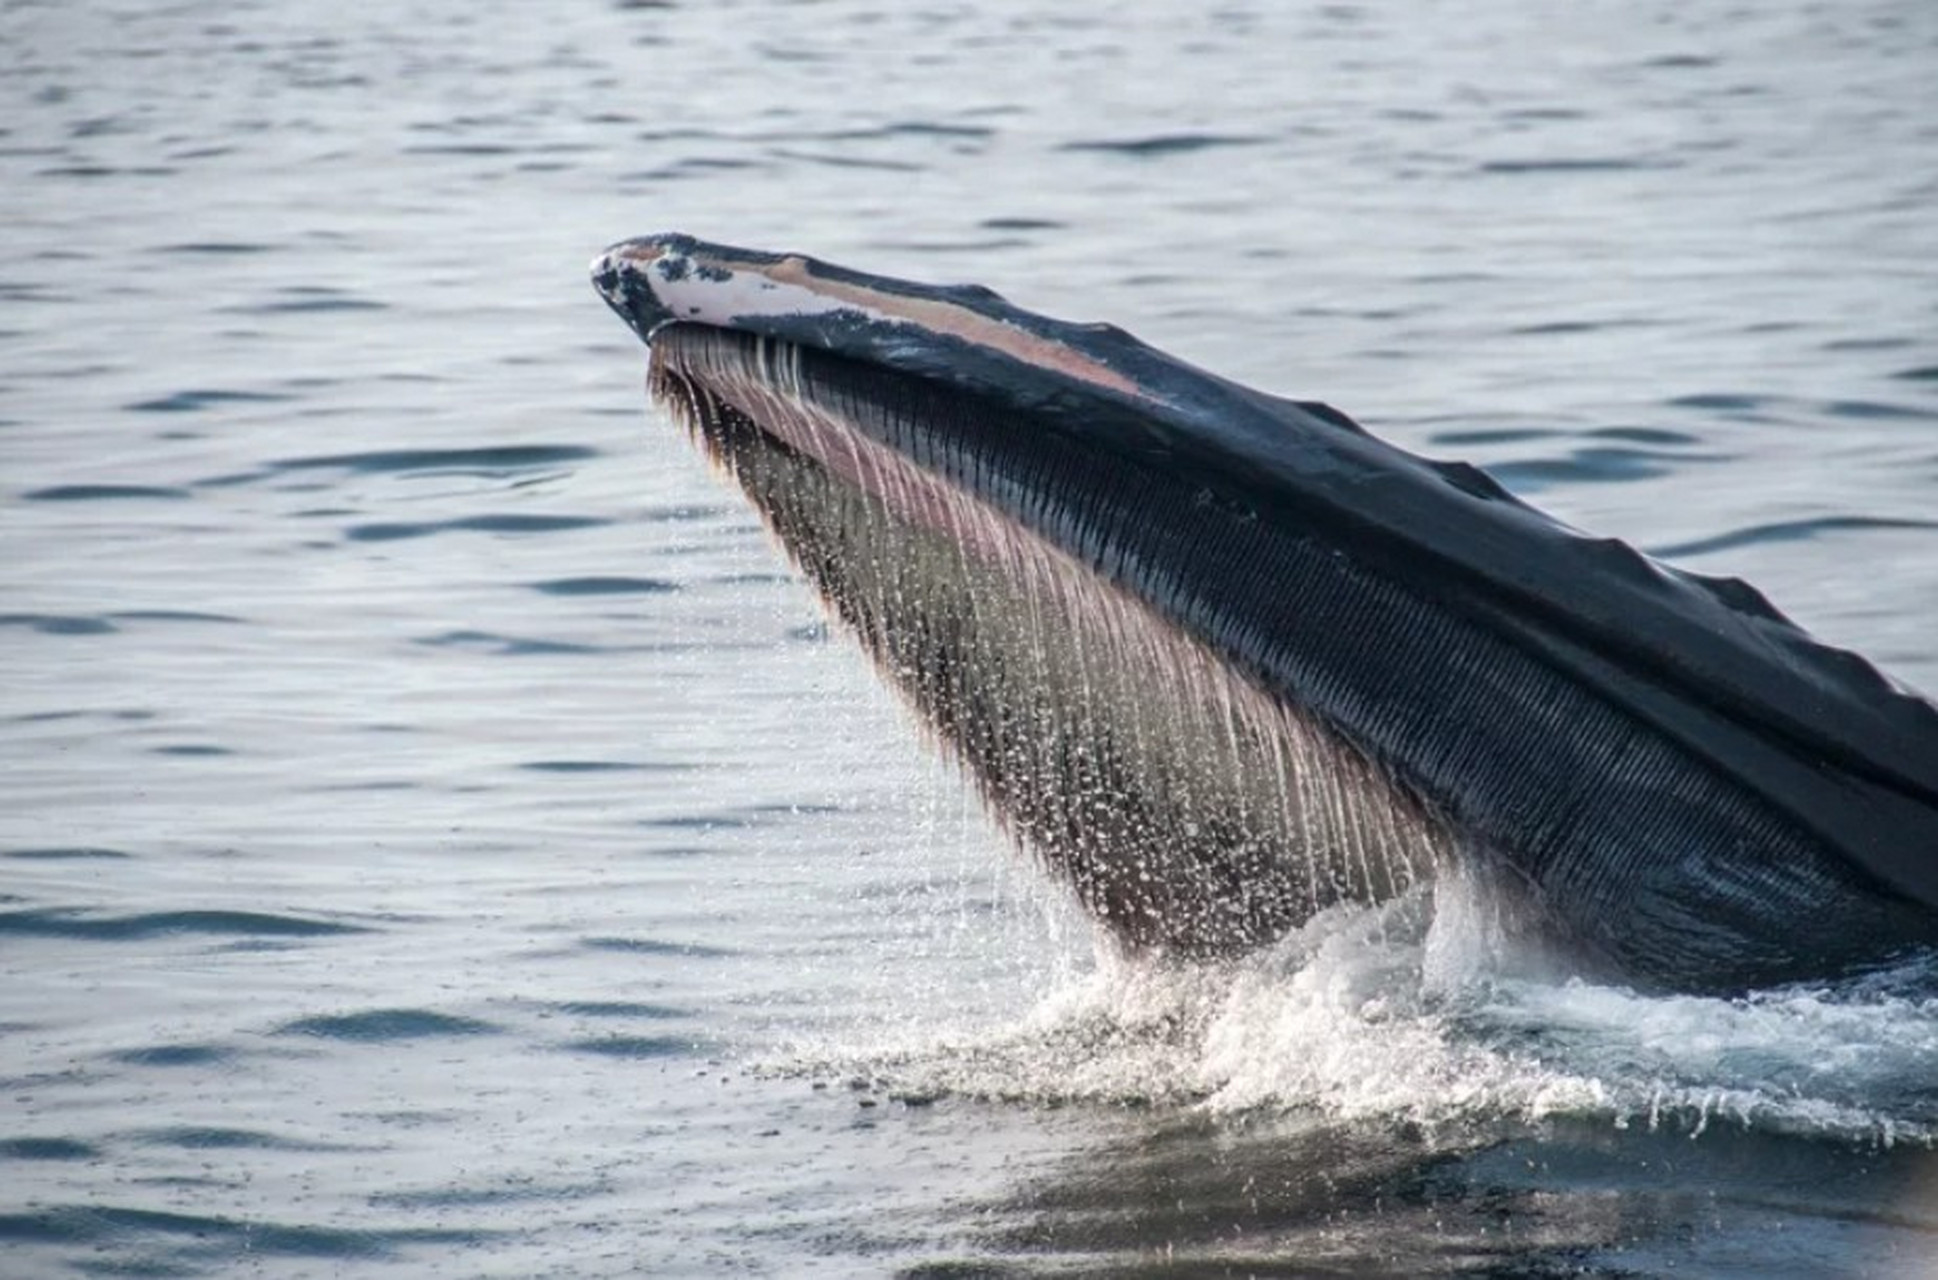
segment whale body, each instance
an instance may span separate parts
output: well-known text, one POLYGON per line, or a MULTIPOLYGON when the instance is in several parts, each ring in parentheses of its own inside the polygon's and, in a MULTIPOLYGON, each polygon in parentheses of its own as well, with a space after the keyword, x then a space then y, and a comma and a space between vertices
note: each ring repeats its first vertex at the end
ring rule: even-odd
POLYGON ((1744 582, 1677 572, 1616 541, 1576 532, 1514 498, 1476 467, 1425 460, 1381 441, 1332 406, 1265 395, 1185 364, 1115 329, 1034 315, 979 287, 925 285, 664 234, 616 243, 592 264, 598 292, 650 347, 650 390, 742 489, 831 611, 976 783, 994 815, 1127 949, 1185 956, 1224 955, 1268 943, 1332 903, 1382 900, 1455 867, 1483 872, 1589 960, 1640 986, 1711 993, 1840 976, 1938 947, 1938 708, 1852 654, 1815 641, 1744 582))

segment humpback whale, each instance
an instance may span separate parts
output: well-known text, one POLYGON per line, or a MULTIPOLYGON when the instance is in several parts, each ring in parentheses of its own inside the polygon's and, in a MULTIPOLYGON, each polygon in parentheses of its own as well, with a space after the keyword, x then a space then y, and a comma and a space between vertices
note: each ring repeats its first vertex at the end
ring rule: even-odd
POLYGON ((1720 993, 1867 971, 1938 947, 1938 708, 1854 654, 1816 641, 1741 580, 1687 574, 1546 517, 1470 465, 1426 460, 1382 441, 1329 404, 1273 397, 1187 365, 1112 327, 1033 315, 980 286, 930 286, 666 233, 616 243, 592 264, 596 290, 649 347, 649 391, 746 496, 833 614, 974 782, 996 818, 1128 950, 1189 957, 1228 955, 1271 942, 1332 903, 1383 900, 1457 867, 1482 872, 1596 968, 1642 987, 1720 993))

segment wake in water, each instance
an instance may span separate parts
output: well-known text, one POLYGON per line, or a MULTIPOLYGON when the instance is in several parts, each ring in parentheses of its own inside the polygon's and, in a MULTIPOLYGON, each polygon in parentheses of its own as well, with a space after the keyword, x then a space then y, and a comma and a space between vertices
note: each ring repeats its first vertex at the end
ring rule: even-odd
POLYGON ((1486 887, 1455 876, 1378 906, 1328 909, 1272 947, 1226 963, 1172 964, 1126 961, 1101 948, 1095 962, 1068 976, 1017 1022, 993 1027, 928 1026, 795 1047, 782 1070, 871 1074, 896 1091, 1047 1103, 1152 1104, 1221 1115, 1303 1112, 1336 1121, 1469 1129, 1476 1123, 1574 1120, 1696 1136, 1716 1126, 1880 1144, 1938 1144, 1938 956, 1834 985, 1781 988, 1735 998, 1653 995, 1582 979, 1530 940, 1486 887))

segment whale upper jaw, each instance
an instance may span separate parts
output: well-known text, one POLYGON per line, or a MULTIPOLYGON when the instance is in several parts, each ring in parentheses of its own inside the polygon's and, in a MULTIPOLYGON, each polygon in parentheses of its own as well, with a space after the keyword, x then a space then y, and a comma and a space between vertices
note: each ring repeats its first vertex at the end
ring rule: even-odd
POLYGON ((805 273, 805 259, 743 252, 705 244, 682 234, 663 234, 625 240, 612 246, 591 263, 592 279, 601 296, 647 342, 662 325, 677 320, 742 329, 766 317, 800 318, 861 309, 803 284, 784 279, 791 264, 796 273, 805 273))

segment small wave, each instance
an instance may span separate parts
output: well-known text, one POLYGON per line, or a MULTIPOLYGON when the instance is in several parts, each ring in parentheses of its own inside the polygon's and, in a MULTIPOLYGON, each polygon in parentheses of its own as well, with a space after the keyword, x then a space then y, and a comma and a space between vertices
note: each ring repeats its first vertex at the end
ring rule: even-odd
POLYGON ((598 646, 572 642, 512 636, 472 630, 460 630, 415 639, 414 643, 431 647, 456 648, 507 656, 564 655, 596 654, 607 651, 598 646))
POLYGON ((190 497, 189 490, 173 487, 101 484, 78 484, 57 486, 33 490, 22 495, 26 501, 89 501, 146 499, 178 500, 190 497))
POLYGON ((656 1020, 669 1020, 692 1016, 691 1011, 669 1006, 629 1001, 568 1001, 554 1003, 546 1006, 553 1011, 577 1017, 656 1020))
POLYGON ((1549 158, 1505 159, 1483 162, 1477 166, 1479 173, 1499 175, 1517 175, 1557 173, 1574 174, 1601 172, 1622 172, 1680 167, 1675 162, 1639 157, 1554 157, 1549 158))
POLYGON ((500 475, 529 469, 550 467, 597 458, 599 450, 582 445, 500 445, 470 448, 385 450, 340 454, 304 456, 278 460, 270 464, 273 471, 329 469, 355 473, 409 473, 420 472, 500 475))
POLYGON ((1254 135, 1229 135, 1206 133, 1179 133, 1120 139, 1076 140, 1061 145, 1056 149, 1067 152, 1101 152, 1140 158, 1153 158, 1222 148, 1260 145, 1270 139, 1254 135))
POLYGON ((899 173, 921 173, 928 167, 918 163, 857 156, 848 156, 781 148, 775 148, 768 153, 778 159, 797 161, 834 168, 899 173))
POLYGON ((40 1206, 23 1212, 0 1215, 0 1240, 26 1244, 90 1245, 108 1254, 91 1269, 141 1275, 204 1274, 216 1258, 240 1262, 267 1255, 324 1259, 388 1259, 410 1244, 476 1245, 498 1234, 483 1230, 428 1228, 370 1231, 182 1213, 89 1203, 40 1206))
POLYGON ((284 401, 291 398, 283 394, 225 389, 194 389, 176 392, 165 396, 129 404, 124 407, 131 412, 164 413, 195 412, 223 405, 269 403, 284 401))
POLYGON ((1699 438, 1688 433, 1656 427, 1636 426, 1612 426, 1592 429, 1587 434, 1598 438, 1619 440, 1639 444, 1663 446, 1675 446, 1694 445, 1700 443, 1699 438))
POLYGON ((12 849, 0 851, 0 856, 24 860, 80 860, 84 859, 125 860, 134 856, 120 850, 95 846, 55 846, 12 849))
POLYGON ((1429 438, 1436 444, 1452 447, 1499 444, 1550 439, 1560 434, 1547 428, 1479 428, 1475 429, 1457 429, 1434 432, 1429 438))
POLYGON ((560 1047, 570 1052, 625 1059, 655 1059, 694 1056, 704 1050, 693 1039, 663 1036, 608 1035, 564 1042, 560 1047))
POLYGON ((117 621, 138 621, 237 624, 245 622, 244 618, 235 615, 189 610, 167 609, 117 610, 107 616, 117 621))
POLYGON ((503 1185, 478 1187, 461 1185, 423 1190, 374 1192, 367 1198, 372 1205, 409 1210, 443 1210, 514 1205, 534 1201, 568 1202, 602 1194, 610 1189, 603 1184, 560 1184, 537 1180, 520 1179, 503 1185))
POLYGON ((981 229, 997 231, 1017 231, 1058 230, 1067 227, 1067 223, 1052 219, 1032 217, 1010 216, 985 218, 977 224, 981 229))
POLYGON ((104 618, 75 615, 7 614, 0 616, 0 626, 18 626, 49 635, 95 635, 112 633, 118 630, 111 622, 104 618))
POLYGON ((108 1055, 111 1060, 125 1065, 169 1067, 211 1065, 231 1060, 236 1056, 233 1050, 216 1045, 202 1044, 163 1044, 118 1051, 108 1055))
POLYGON ((513 145, 498 143, 438 143, 434 144, 415 144, 402 148, 402 153, 413 155, 475 157, 495 157, 520 154, 523 149, 513 145))
POLYGON ((1850 516, 1828 516, 1811 519, 1766 523, 1709 537, 1650 549, 1650 554, 1662 558, 1685 557, 1749 545, 1808 540, 1830 533, 1869 530, 1922 529, 1938 528, 1938 522, 1909 519, 1890 519, 1850 516))
POLYGON ((1639 65, 1649 69, 1708 69, 1720 65, 1721 59, 1715 56, 1698 54, 1671 54, 1649 58, 1639 65))
POLYGON ((500 1030, 493 1024, 477 1019, 419 1009, 376 1009, 344 1014, 318 1015, 294 1020, 277 1028, 277 1034, 308 1036, 341 1041, 385 1043, 417 1039, 492 1034, 500 1030))
POLYGON ((1834 417, 1879 420, 1886 419, 1926 420, 1938 417, 1938 413, 1922 407, 1875 401, 1841 400, 1825 403, 1822 411, 1834 417))
POLYGON ((227 314, 259 315, 381 311, 389 309, 390 303, 351 295, 339 290, 321 287, 295 287, 280 291, 283 296, 264 302, 222 307, 217 310, 227 314))
POLYGON ((247 255, 273 251, 273 246, 260 243, 236 241, 199 241, 157 246, 156 253, 207 256, 247 255))
POLYGON ((817 130, 770 136, 781 137, 791 136, 815 140, 838 141, 854 141, 910 137, 965 141, 979 141, 995 136, 996 131, 988 126, 970 125, 913 120, 895 122, 864 128, 817 130))
POLYGON ((1704 392, 1682 395, 1668 399, 1663 403, 1669 408, 1701 410, 1732 414, 1753 412, 1766 407, 1772 402, 1770 397, 1753 394, 1724 392, 1704 392))
POLYGON ((244 911, 190 910, 145 913, 125 916, 88 916, 74 909, 38 908, 0 913, 0 936, 34 936, 96 941, 130 941, 170 934, 201 934, 254 937, 320 937, 368 932, 364 927, 311 918, 244 911))
POLYGON ((659 765, 628 761, 584 760, 538 760, 519 763, 518 768, 528 771, 570 774, 588 774, 622 772, 655 772, 667 770, 679 770, 680 766, 659 765))
POLYGON ((580 944, 586 949, 635 955, 711 959, 731 957, 737 953, 733 950, 697 943, 648 938, 603 936, 583 939, 580 944))
POLYGON ((1656 327, 1665 322, 1659 320, 1634 318, 1619 318, 1600 320, 1565 320, 1544 322, 1510 327, 1504 331, 1511 336, 1537 337, 1552 336, 1573 336, 1629 329, 1656 327))
POLYGON ((345 536, 352 541, 367 542, 404 540, 453 531, 464 531, 509 534, 531 534, 575 530, 601 526, 612 522, 603 518, 505 513, 484 515, 429 522, 390 522, 355 525, 345 530, 345 536))
POLYGON ((98 1147, 75 1139, 55 1137, 16 1137, 12 1138, 0 1138, 0 1159, 64 1161, 97 1159, 103 1154, 98 1147))
POLYGON ((546 595, 563 596, 591 596, 659 594, 677 591, 679 584, 662 579, 618 576, 590 576, 547 580, 528 584, 534 590, 546 595))
POLYGON ((1681 464, 1700 459, 1695 455, 1625 447, 1598 446, 1579 448, 1567 456, 1491 462, 1486 469, 1497 481, 1518 493, 1533 493, 1561 483, 1624 483, 1652 479, 1671 473, 1681 464))
POLYGON ((300 1139, 258 1130, 214 1126, 182 1125, 141 1130, 128 1135, 128 1139, 137 1145, 194 1150, 267 1150, 297 1152, 319 1152, 355 1150, 343 1145, 300 1139))
POLYGON ((159 178, 174 176, 179 170, 171 166, 116 166, 97 164, 71 164, 44 168, 36 172, 39 177, 94 179, 124 176, 147 178, 159 178))

